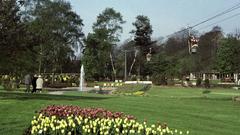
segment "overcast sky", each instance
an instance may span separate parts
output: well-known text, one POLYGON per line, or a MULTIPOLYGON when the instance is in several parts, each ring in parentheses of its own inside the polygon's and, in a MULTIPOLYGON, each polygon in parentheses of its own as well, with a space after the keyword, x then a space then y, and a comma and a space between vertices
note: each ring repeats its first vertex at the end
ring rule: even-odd
MULTIPOLYGON (((240 3, 240 0, 69 0, 73 6, 73 10, 77 12, 83 20, 84 25, 85 25, 83 29, 85 34, 86 34, 92 31, 92 25, 96 20, 97 15, 102 12, 105 8, 110 7, 121 13, 123 17, 126 22, 123 26, 123 32, 121 35, 121 41, 123 41, 130 37, 129 32, 134 28, 131 22, 134 22, 137 15, 145 15, 149 17, 153 28, 153 38, 161 37, 162 36, 164 37, 177 31, 184 27, 189 25, 191 26, 198 23, 223 11, 239 3, 240 3)), ((238 13, 239 15, 235 17, 217 24, 222 27, 225 33, 233 32, 236 28, 240 28, 240 12, 240 8, 236 10, 197 27, 196 28, 197 30, 208 25, 219 21, 229 17, 238 13)), ((213 27, 208 27, 199 31, 201 32, 208 31, 213 27)))

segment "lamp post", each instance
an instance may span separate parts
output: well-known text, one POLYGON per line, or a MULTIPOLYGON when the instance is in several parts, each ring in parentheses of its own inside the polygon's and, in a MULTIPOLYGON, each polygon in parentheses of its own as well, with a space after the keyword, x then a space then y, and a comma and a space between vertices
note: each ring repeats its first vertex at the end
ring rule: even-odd
POLYGON ((124 50, 125 56, 125 65, 124 78, 125 82, 127 79, 127 50, 124 50))
MULTIPOLYGON (((150 53, 152 53, 151 50, 153 48, 149 48, 149 51, 146 56, 147 63, 151 61, 152 54, 150 53)), ((149 81, 150 77, 149 76, 149 72, 147 75, 147 81, 149 81)), ((149 69, 148 68, 148 70, 149 70, 149 69)))

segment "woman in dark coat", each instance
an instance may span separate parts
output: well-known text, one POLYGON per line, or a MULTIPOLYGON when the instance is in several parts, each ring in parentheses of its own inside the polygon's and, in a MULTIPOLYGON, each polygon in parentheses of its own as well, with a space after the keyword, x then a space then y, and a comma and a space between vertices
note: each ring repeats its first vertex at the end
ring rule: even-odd
POLYGON ((33 90, 32 88, 32 93, 36 92, 36 80, 38 79, 36 74, 35 74, 32 79, 32 84, 33 90))

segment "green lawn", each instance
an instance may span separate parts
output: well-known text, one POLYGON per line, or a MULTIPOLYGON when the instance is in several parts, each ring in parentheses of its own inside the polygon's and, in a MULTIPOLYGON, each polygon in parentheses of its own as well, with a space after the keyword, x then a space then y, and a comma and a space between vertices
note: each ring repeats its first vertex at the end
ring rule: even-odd
POLYGON ((183 88, 154 87, 148 91, 146 96, 142 97, 134 96, 115 96, 91 94, 75 92, 68 92, 63 95, 33 94, 35 95, 15 92, 8 92, 0 91, 0 135, 7 135, 22 134, 24 129, 30 124, 30 122, 36 111, 50 104, 59 104, 78 105, 82 107, 102 107, 114 111, 119 111, 136 116, 141 121, 147 119, 151 124, 158 121, 167 123, 170 128, 174 128, 185 131, 189 130, 192 135, 239 135, 240 131, 240 103, 232 101, 231 96, 240 95, 240 91, 228 89, 213 89, 211 93, 206 95, 202 94, 203 89, 183 88))

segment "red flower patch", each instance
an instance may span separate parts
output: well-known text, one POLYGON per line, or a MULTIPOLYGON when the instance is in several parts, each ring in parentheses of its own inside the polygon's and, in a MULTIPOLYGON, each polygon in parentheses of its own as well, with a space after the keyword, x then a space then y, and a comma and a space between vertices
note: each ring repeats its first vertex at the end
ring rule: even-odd
POLYGON ((122 118, 135 119, 134 117, 130 115, 126 115, 121 112, 113 112, 106 110, 102 108, 82 108, 78 106, 59 105, 58 105, 50 105, 52 106, 47 106, 46 108, 41 110, 40 113, 41 113, 46 116, 55 116, 65 118, 65 117, 73 115, 74 116, 81 116, 87 118, 85 117, 96 118, 122 118))

